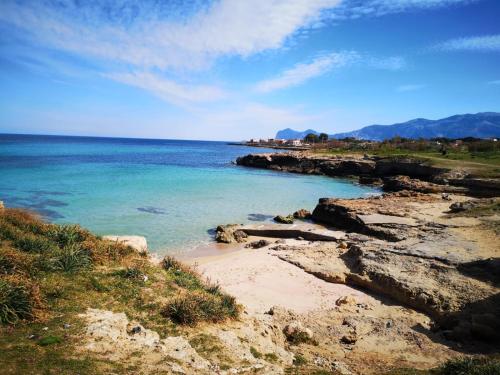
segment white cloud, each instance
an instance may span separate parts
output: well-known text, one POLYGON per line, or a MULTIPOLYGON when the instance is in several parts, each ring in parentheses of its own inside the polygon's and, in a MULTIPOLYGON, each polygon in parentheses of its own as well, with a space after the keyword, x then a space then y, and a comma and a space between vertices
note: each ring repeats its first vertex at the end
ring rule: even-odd
MULTIPOLYGON (((322 11, 337 5, 340 0, 272 0, 223 0, 197 10, 193 15, 179 19, 163 18, 157 15, 158 10, 147 6, 147 2, 132 1, 123 9, 115 2, 98 6, 99 2, 82 2, 62 1, 65 6, 57 6, 53 3, 33 1, 22 4, 11 1, 0 1, 0 21, 14 26, 22 30, 34 40, 65 51, 133 65, 141 68, 176 69, 197 69, 209 66, 214 59, 226 55, 247 56, 267 50, 282 47, 288 38, 298 30, 312 24, 319 19, 322 11), (108 9, 112 9, 114 13, 110 15, 108 9)), ((164 12, 177 11, 174 4, 164 12)))
POLYGON ((426 87, 426 85, 422 84, 409 84, 407 85, 403 85, 396 88, 396 91, 399 92, 403 92, 416 91, 422 89, 426 87))
POLYGON ((294 66, 293 68, 286 70, 277 77, 257 83, 255 87, 255 91, 264 93, 289 87, 299 85, 310 79, 320 76, 333 69, 344 66, 359 58, 359 55, 355 52, 341 52, 339 53, 331 53, 327 55, 319 57, 308 63, 301 63, 294 66))
POLYGON ((135 72, 131 73, 113 73, 105 76, 116 81, 140 88, 150 92, 167 101, 175 104, 182 105, 186 103, 199 102, 207 102, 219 100, 226 97, 226 93, 221 89, 215 86, 203 85, 182 85, 176 82, 148 72, 135 72))
POLYGON ((453 39, 437 44, 432 48, 436 50, 447 51, 466 51, 489 52, 500 52, 500 34, 495 35, 491 35, 468 37, 459 38, 453 39))
POLYGON ((405 58, 398 56, 386 58, 367 57, 364 61, 365 65, 369 67, 374 69, 389 70, 397 71, 405 68, 407 64, 405 58))

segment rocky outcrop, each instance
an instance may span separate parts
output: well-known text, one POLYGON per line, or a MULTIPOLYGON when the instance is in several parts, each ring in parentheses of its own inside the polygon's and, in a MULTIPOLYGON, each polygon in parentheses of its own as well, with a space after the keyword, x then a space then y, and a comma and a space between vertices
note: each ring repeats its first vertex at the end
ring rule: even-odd
POLYGON ((310 219, 312 215, 311 212, 305 209, 301 209, 294 212, 293 215, 294 218, 303 220, 304 219, 310 219))
POLYGON ((274 153, 272 154, 251 154, 237 158, 236 165, 306 174, 324 175, 334 177, 358 177, 360 183, 365 184, 381 185, 383 183, 385 191, 411 190, 423 192, 439 192, 464 193, 479 196, 500 196, 500 179, 475 178, 460 170, 451 170, 443 168, 438 168, 428 164, 424 161, 412 158, 388 157, 374 157, 366 156, 362 157, 346 156, 314 156, 301 153, 274 153), (395 178, 390 177, 401 176, 395 178))
MULTIPOLYGON (((415 220, 407 217, 404 208, 407 202, 406 198, 395 194, 394 195, 388 194, 382 199, 375 197, 367 199, 339 199, 321 198, 312 215, 312 219, 317 222, 327 224, 334 227, 350 231, 372 236, 390 241, 400 241, 406 238, 414 227, 418 224, 415 220)), ((409 193, 409 195, 417 195, 414 193, 409 193)))
POLYGON ((136 250, 140 252, 147 252, 148 250, 147 241, 145 237, 141 236, 123 236, 107 235, 102 237, 103 239, 111 241, 120 243, 131 247, 136 250))
POLYGON ((411 197, 405 197, 398 193, 385 194, 378 198, 344 200, 338 199, 321 199, 313 214, 313 219, 352 231, 346 235, 346 246, 337 245, 336 249, 312 251, 300 246, 277 246, 273 247, 280 259, 285 260, 324 280, 363 288, 388 297, 402 304, 424 312, 434 319, 436 325, 447 337, 460 340, 476 339, 490 341, 499 340, 500 319, 494 317, 500 316, 499 274, 495 269, 498 265, 495 236, 490 229, 480 229, 480 220, 471 218, 468 212, 482 206, 489 208, 485 212, 493 218, 498 202, 492 199, 466 201, 454 199, 449 212, 450 202, 441 198, 413 192, 411 197), (484 246, 490 246, 490 251, 485 253, 484 246))
POLYGON ((425 193, 447 193, 464 194, 468 192, 468 189, 461 187, 437 184, 429 182, 411 178, 403 175, 388 177, 383 180, 383 187, 384 191, 400 191, 405 190, 418 192, 425 193))

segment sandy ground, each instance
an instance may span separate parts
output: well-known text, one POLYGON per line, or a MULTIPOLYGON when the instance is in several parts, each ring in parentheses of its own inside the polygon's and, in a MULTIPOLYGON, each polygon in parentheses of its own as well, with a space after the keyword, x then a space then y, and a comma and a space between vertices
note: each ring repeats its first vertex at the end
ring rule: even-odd
MULTIPOLYGON (((213 282, 218 282, 224 290, 235 296, 251 312, 262 313, 269 310, 273 306, 279 306, 297 313, 304 313, 320 309, 325 310, 336 307, 335 301, 342 296, 352 295, 359 302, 374 302, 373 298, 362 292, 345 285, 329 283, 319 279, 305 272, 299 268, 274 256, 273 251, 266 248, 256 249, 246 249, 240 246, 225 254, 198 258, 188 260, 196 269, 213 282)), ((307 241, 285 240, 290 244, 303 242, 307 241)))

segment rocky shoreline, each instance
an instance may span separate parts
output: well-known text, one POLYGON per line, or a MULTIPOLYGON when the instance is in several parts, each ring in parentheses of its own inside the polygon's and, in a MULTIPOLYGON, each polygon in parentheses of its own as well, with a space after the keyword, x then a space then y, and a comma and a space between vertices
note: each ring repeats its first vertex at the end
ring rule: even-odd
POLYGON ((366 155, 362 157, 352 156, 318 156, 305 153, 267 153, 265 154, 250 154, 237 158, 236 164, 242 166, 305 174, 324 175, 332 177, 349 177, 358 179, 359 183, 379 185, 383 187, 384 191, 392 191, 411 190, 426 193, 454 193, 485 197, 500 196, 500 180, 496 179, 482 178, 475 177, 462 170, 454 170, 435 167, 415 158, 405 158, 393 157, 389 158, 370 156, 366 155))
POLYGON ((300 353, 311 360, 318 357, 336 359, 325 368, 338 371, 337 366, 342 366, 344 373, 379 373, 404 358, 418 368, 426 368, 435 364, 437 358, 454 357, 465 354, 486 354, 498 352, 500 339, 500 286, 498 237, 500 224, 500 200, 497 180, 476 179, 456 171, 436 168, 408 160, 390 161, 371 158, 328 158, 294 154, 261 154, 242 157, 237 160, 238 165, 297 173, 325 175, 336 177, 357 177, 364 182, 381 183, 385 191, 382 195, 359 199, 320 198, 311 215, 287 215, 287 224, 222 225, 217 228, 216 239, 221 242, 238 243, 248 248, 246 255, 236 255, 229 261, 219 260, 204 266, 203 271, 213 277, 238 298, 263 304, 272 299, 284 310, 273 315, 276 322, 289 321, 290 315, 319 340, 316 347, 301 347, 300 353), (288 302, 294 292, 271 284, 294 283, 286 273, 293 273, 296 267, 328 285, 343 285, 365 292, 373 299, 367 304, 351 294, 340 298, 335 308, 320 306, 307 313, 297 313, 293 303, 288 302), (288 271, 271 268, 266 271, 252 271, 253 258, 272 264, 276 258, 293 267, 288 271), (270 272, 281 272, 265 288, 258 279, 268 280, 270 272), (397 345, 386 344, 388 333, 397 345), (247 273, 249 281, 243 287, 241 280, 247 273), (250 296, 247 291, 252 285, 256 288, 250 296), (424 315, 430 320, 426 323, 420 320, 424 315), (331 324, 340 324, 339 328, 332 328, 331 324), (368 368, 364 358, 370 358, 368 368))

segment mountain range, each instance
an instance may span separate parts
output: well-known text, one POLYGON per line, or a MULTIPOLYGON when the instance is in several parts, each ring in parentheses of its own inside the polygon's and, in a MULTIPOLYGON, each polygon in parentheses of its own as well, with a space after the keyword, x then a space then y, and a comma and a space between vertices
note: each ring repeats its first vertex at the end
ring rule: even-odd
MULTIPOLYGON (((484 113, 456 115, 438 120, 430 120, 422 118, 414 119, 403 123, 399 123, 391 125, 370 125, 354 131, 329 135, 329 138, 338 139, 349 137, 368 140, 380 141, 397 136, 408 138, 432 138, 443 137, 455 139, 469 137, 483 138, 500 137, 500 113, 494 112, 482 112, 484 113)), ((303 131, 298 131, 288 128, 277 132, 276 139, 302 139, 309 133, 320 134, 317 131, 310 129, 303 131)))

